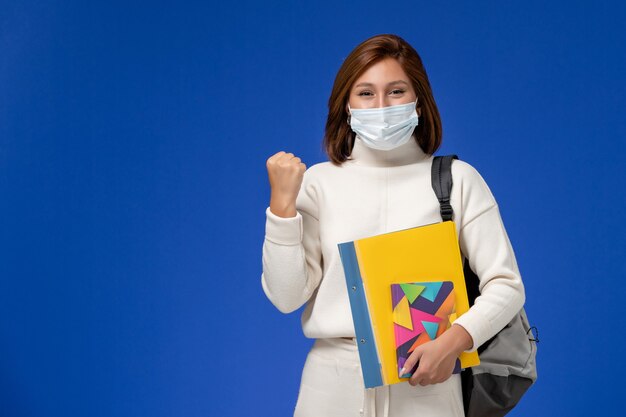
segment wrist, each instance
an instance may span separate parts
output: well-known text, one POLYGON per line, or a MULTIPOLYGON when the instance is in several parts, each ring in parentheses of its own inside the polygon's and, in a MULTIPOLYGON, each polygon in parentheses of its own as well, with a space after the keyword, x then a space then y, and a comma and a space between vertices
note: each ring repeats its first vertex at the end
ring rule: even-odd
POLYGON ((471 336, 463 326, 457 324, 454 324, 445 332, 440 337, 446 336, 445 344, 449 350, 458 356, 463 352, 468 350, 472 348, 473 344, 473 340, 471 336))
POLYGON ((295 217, 297 213, 296 210, 295 201, 286 198, 280 197, 272 196, 270 200, 270 209, 272 213, 280 217, 295 217))

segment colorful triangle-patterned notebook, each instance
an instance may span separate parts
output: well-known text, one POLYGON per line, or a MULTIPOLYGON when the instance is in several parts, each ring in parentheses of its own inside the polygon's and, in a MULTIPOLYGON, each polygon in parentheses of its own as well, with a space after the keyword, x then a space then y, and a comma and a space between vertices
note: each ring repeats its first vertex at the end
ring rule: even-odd
MULTIPOLYGON (((452 322, 456 319, 456 307, 453 282, 447 281, 437 281, 397 284, 391 284, 392 306, 393 310, 392 314, 394 331, 398 373, 400 372, 411 353, 419 346, 438 337, 450 327, 452 322)), ((416 367, 403 373, 402 378, 408 378, 415 372, 416 367)), ((453 373, 461 372, 460 360, 458 359, 453 373)))

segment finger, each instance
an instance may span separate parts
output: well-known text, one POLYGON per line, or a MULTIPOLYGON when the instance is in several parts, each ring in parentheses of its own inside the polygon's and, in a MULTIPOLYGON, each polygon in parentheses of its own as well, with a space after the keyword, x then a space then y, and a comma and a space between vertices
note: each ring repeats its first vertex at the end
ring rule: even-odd
POLYGON ((285 151, 279 151, 270 157, 270 160, 277 162, 283 159, 289 159, 289 158, 294 155, 285 151))
POLYGON ((417 368, 411 377, 411 381, 413 386, 418 385, 425 385, 428 380, 427 376, 423 370, 420 367, 419 362, 417 368))
POLYGON ((415 386, 419 385, 424 386, 428 385, 432 383, 430 379, 424 376, 419 376, 421 375, 414 374, 410 379, 409 381, 410 385, 415 386))
POLYGON ((283 166, 287 166, 292 164, 294 158, 298 158, 292 153, 287 152, 282 155, 281 155, 277 161, 276 161, 278 165, 283 166))
POLYGON ((278 152, 277 152, 271 156, 270 155, 269 160, 275 160, 277 159, 286 153, 285 151, 280 151, 278 152))
POLYGON ((452 375, 452 373, 446 373, 444 377, 439 381, 437 382, 444 382, 449 379, 452 375))
POLYGON ((280 151, 271 156, 267 159, 266 164, 268 166, 276 162, 285 152, 284 151, 280 151))
POLYGON ((421 357, 423 353, 419 346, 411 354, 408 358, 400 372, 400 376, 406 373, 411 371, 418 362, 421 357))

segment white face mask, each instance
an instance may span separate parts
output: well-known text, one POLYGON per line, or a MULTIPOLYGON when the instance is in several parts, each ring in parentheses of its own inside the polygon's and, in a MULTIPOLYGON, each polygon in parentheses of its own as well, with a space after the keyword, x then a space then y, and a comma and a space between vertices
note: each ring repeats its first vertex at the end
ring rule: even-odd
POLYGON ((352 129, 363 141, 369 147, 380 150, 391 150, 408 142, 415 128, 418 124, 418 118, 416 110, 416 101, 410 103, 379 108, 363 109, 351 109, 348 104, 350 112, 350 124, 352 129))

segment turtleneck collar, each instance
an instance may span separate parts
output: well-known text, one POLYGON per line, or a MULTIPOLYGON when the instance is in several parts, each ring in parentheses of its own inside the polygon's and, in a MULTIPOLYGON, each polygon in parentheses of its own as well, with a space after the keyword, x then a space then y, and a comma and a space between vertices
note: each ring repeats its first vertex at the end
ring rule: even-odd
POLYGON ((367 166, 384 167, 400 166, 404 165, 413 164, 427 159, 431 156, 425 153, 418 144, 414 136, 406 143, 390 150, 379 150, 368 147, 358 135, 355 137, 355 143, 348 161, 354 164, 367 166))

